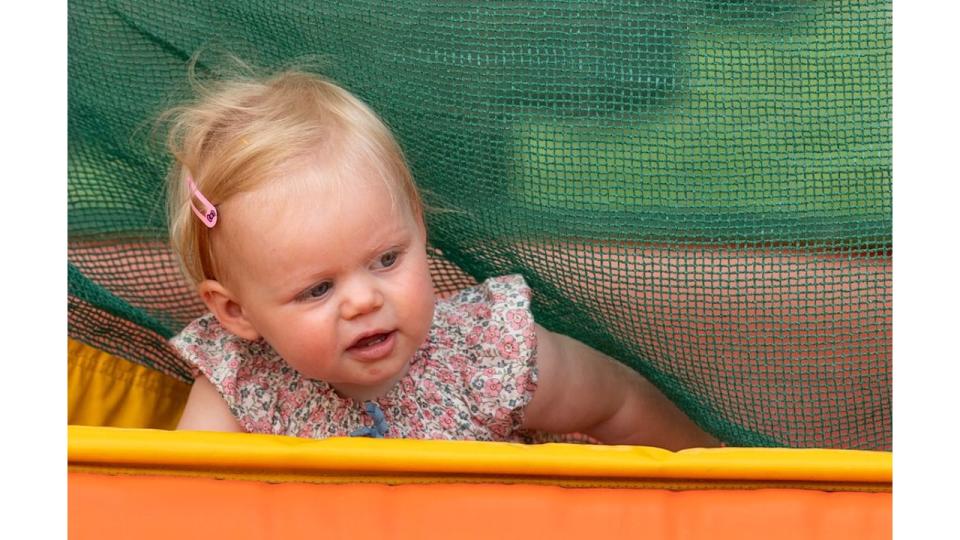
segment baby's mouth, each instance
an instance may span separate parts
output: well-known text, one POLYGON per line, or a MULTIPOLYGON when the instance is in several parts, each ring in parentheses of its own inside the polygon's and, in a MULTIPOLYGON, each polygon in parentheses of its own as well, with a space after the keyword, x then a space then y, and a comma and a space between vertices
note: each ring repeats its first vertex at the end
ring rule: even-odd
POLYGON ((355 341, 347 350, 352 350, 363 349, 374 346, 388 339, 393 332, 386 332, 378 333, 363 337, 355 341))
POLYGON ((351 346, 347 349, 347 353, 354 359, 361 362, 376 362, 384 359, 390 356, 396 350, 397 344, 397 330, 391 330, 393 331, 379 332, 364 335, 355 340, 351 346))

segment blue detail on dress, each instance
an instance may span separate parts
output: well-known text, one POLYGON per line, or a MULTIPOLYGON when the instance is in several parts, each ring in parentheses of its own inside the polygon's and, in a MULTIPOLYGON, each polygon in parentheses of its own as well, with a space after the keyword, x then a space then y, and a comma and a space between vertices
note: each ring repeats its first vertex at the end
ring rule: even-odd
POLYGON ((372 418, 374 426, 370 427, 363 427, 352 432, 350 436, 379 438, 383 438, 389 429, 383 411, 376 402, 369 401, 365 403, 366 413, 372 418))

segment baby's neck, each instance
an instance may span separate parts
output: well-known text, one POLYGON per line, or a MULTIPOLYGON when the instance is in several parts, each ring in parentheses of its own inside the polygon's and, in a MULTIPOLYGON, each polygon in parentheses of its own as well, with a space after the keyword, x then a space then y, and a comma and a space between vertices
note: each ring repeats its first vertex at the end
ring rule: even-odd
POLYGON ((373 386, 368 386, 334 383, 329 383, 340 396, 362 402, 375 400, 384 396, 406 375, 409 368, 409 363, 404 369, 392 378, 380 384, 373 386))

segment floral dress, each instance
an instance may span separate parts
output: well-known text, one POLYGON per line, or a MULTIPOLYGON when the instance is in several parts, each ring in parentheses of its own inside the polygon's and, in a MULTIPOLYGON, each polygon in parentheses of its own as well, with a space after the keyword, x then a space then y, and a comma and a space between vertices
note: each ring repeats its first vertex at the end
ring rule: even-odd
POLYGON ((245 431, 313 438, 358 435, 386 436, 392 438, 451 439, 528 442, 544 439, 543 435, 521 431, 523 411, 537 387, 535 324, 530 310, 531 290, 519 274, 493 278, 436 303, 434 319, 427 338, 411 359, 407 374, 381 398, 362 403, 342 396, 324 381, 305 378, 286 364, 264 340, 250 341, 229 334, 210 313, 191 323, 170 342, 194 367, 194 374, 206 377, 217 389, 245 431))

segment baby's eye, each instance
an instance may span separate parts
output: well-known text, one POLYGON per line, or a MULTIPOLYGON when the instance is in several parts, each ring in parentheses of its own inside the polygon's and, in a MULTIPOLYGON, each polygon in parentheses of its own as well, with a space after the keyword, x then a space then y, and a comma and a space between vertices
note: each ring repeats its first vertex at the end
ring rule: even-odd
POLYGON ((399 255, 397 251, 390 251, 380 256, 378 263, 381 267, 386 268, 393 266, 396 262, 399 255))
POLYGON ((322 297, 332 288, 332 283, 328 281, 325 281, 314 286, 309 289, 302 295, 304 299, 314 299, 322 297))

